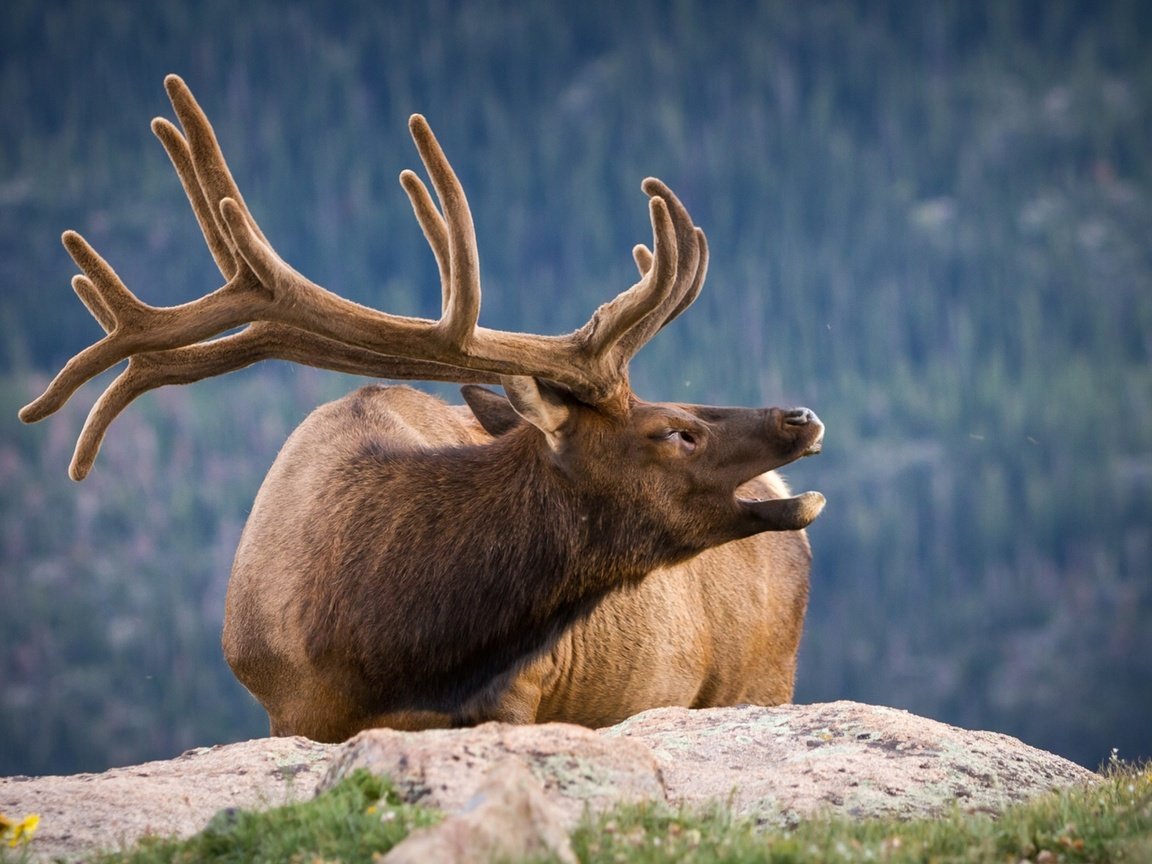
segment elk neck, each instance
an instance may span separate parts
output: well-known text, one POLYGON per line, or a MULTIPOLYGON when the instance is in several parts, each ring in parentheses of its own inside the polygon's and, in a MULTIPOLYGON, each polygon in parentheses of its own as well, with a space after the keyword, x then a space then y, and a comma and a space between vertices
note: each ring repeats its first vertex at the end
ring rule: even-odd
POLYGON ((422 692, 427 701, 419 705, 380 703, 380 709, 437 708, 458 703, 549 646, 565 628, 588 613, 609 590, 636 581, 658 566, 690 555, 692 550, 660 548, 664 542, 630 502, 587 492, 557 467, 539 432, 526 424, 488 444, 397 455, 369 448, 348 470, 342 528, 334 542, 338 577, 319 589, 329 595, 316 607, 330 612, 312 623, 310 646, 313 657, 353 657, 363 680, 373 694, 422 692))

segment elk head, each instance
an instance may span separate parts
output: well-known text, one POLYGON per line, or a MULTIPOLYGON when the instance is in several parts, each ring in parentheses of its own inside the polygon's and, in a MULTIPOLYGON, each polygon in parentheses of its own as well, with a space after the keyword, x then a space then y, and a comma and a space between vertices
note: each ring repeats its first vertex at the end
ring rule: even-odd
POLYGON ((474 414, 491 434, 502 435, 521 425, 534 425, 545 442, 548 458, 558 471, 577 482, 582 494, 608 501, 627 501, 632 513, 660 512, 663 546, 680 546, 692 553, 724 542, 769 530, 797 530, 809 524, 823 508, 823 496, 811 491, 792 498, 765 500, 740 495, 743 486, 755 477, 820 450, 824 427, 810 409, 751 409, 643 402, 624 389, 616 400, 588 404, 557 385, 530 378, 506 385, 507 399, 473 384, 462 389, 474 414))

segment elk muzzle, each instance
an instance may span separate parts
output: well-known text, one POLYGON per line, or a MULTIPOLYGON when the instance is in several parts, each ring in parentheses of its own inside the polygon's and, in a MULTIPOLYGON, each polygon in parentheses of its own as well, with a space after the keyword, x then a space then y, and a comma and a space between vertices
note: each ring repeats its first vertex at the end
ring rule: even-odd
MULTIPOLYGON (((820 492, 808 491, 792 497, 761 500, 749 500, 738 498, 737 502, 743 512, 754 520, 756 531, 795 531, 807 527, 823 510, 826 500, 820 492)), ((825 428, 815 412, 805 407, 769 410, 767 420, 770 431, 782 444, 787 453, 776 468, 803 457, 821 453, 825 428)))

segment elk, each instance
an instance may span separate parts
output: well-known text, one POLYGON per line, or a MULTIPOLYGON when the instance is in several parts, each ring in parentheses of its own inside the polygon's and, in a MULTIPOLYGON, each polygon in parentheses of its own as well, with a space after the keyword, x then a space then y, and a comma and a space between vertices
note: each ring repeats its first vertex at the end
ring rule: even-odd
POLYGON ((30 423, 53 413, 86 381, 126 358, 129 365, 98 399, 81 431, 69 472, 78 481, 88 474, 109 424, 136 396, 162 385, 190 383, 272 358, 387 379, 463 383, 466 406, 454 406, 405 385, 370 385, 314 411, 291 435, 264 480, 239 543, 226 601, 222 648, 237 677, 268 711, 271 732, 336 742, 372 726, 414 729, 498 720, 520 723, 561 720, 599 727, 656 705, 776 704, 791 699, 796 654, 807 597, 810 550, 803 530, 825 506, 816 491, 793 496, 774 470, 821 449, 824 426, 807 408, 727 408, 641 401, 630 389, 627 364, 641 347, 694 301, 704 283, 708 254, 705 236, 670 189, 657 179, 644 180, 654 244, 632 250, 641 277, 566 336, 546 336, 487 329, 479 325, 480 285, 476 237, 464 191, 424 118, 415 114, 408 125, 440 205, 414 172, 399 176, 440 269, 442 312, 438 321, 392 315, 342 299, 299 274, 274 251, 243 202, 207 118, 180 77, 164 82, 183 131, 159 117, 152 124, 179 176, 225 284, 202 298, 176 307, 155 308, 140 301, 81 235, 68 230, 62 241, 81 271, 72 285, 107 335, 75 356, 20 417, 30 423))

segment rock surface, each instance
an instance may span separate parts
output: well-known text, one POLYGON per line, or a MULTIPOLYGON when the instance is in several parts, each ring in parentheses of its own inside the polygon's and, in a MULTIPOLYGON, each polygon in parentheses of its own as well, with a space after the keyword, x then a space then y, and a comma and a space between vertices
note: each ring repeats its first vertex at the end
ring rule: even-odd
POLYGON ((380 729, 362 732, 347 742, 336 756, 319 788, 329 788, 359 767, 390 778, 405 801, 451 812, 463 810, 496 764, 512 758, 526 765, 540 782, 548 799, 559 809, 568 827, 575 826, 587 808, 598 813, 616 804, 665 799, 665 792, 655 757, 643 742, 611 737, 582 727, 561 723, 527 726, 490 723, 471 728, 409 732, 380 729))
POLYGON ((76 860, 97 849, 118 849, 146 835, 191 835, 222 808, 264 808, 307 798, 360 766, 388 774, 406 799, 458 813, 507 797, 485 786, 496 765, 515 776, 523 765, 543 789, 543 800, 520 802, 530 812, 554 810, 567 828, 586 810, 600 811, 619 801, 657 800, 675 807, 724 804, 767 825, 788 825, 822 810, 858 817, 893 815, 908 818, 937 816, 957 806, 969 811, 992 812, 1050 790, 1095 780, 1095 773, 998 733, 966 731, 894 709, 840 702, 826 704, 765 708, 749 706, 694 711, 678 708, 653 709, 600 732, 562 724, 518 727, 491 723, 477 728, 410 733, 372 729, 341 745, 324 745, 297 738, 269 739, 194 750, 172 760, 69 777, 0 778, 0 812, 15 818, 38 812, 42 821, 30 848, 35 858, 76 860))
POLYGON ((380 864, 470 864, 477 861, 518 861, 537 860, 547 856, 564 864, 578 864, 568 836, 570 829, 563 811, 548 798, 541 783, 521 760, 511 758, 497 764, 489 773, 475 795, 462 812, 450 816, 436 826, 415 831, 380 859, 380 864))
POLYGON ((191 835, 202 830, 214 814, 224 808, 263 809, 312 797, 337 745, 318 744, 303 738, 269 738, 228 745, 193 749, 174 759, 114 769, 102 773, 65 776, 0 778, 0 813, 19 818, 34 812, 41 816, 39 827, 29 848, 36 858, 77 860, 94 850, 120 850, 147 836, 191 835))
POLYGON ((733 811, 770 825, 787 826, 823 810, 858 817, 934 818, 951 811, 954 806, 968 812, 996 813, 1010 805, 1072 784, 1093 782, 1097 775, 1080 766, 1000 733, 967 731, 897 709, 844 702, 764 708, 749 706, 693 711, 677 707, 646 711, 602 732, 606 738, 626 738, 646 744, 659 760, 670 805, 697 807, 725 801, 733 811))

